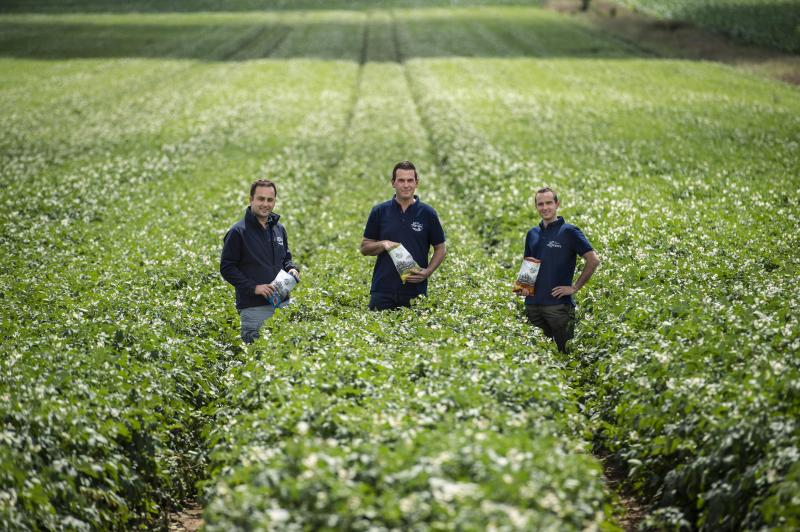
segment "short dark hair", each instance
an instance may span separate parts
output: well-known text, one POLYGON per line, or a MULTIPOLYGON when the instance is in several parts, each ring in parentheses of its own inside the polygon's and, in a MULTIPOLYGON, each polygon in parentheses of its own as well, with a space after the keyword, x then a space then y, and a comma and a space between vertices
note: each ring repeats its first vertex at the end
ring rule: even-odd
POLYGON ((254 182, 251 186, 250 191, 250 196, 251 200, 254 197, 257 187, 272 187, 277 197, 277 188, 274 182, 264 179, 259 179, 254 182))
POLYGON ((534 203, 536 203, 537 196, 541 193, 552 192, 554 201, 558 203, 558 196, 555 190, 550 187, 543 187, 539 189, 538 189, 534 195, 534 203))
POLYGON ((392 182, 394 183, 396 177, 396 173, 398 169, 409 170, 413 170, 414 174, 415 180, 418 181, 418 174, 416 169, 413 163, 407 160, 399 162, 394 166, 392 173, 392 182))

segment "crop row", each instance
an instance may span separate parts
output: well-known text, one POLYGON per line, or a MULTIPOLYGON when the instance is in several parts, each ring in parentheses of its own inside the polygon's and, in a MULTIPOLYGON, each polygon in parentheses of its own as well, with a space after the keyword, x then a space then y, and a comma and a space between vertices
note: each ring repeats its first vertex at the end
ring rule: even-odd
MULTIPOLYGON (((293 305, 265 325, 265 336, 248 349, 251 360, 227 374, 228 398, 221 402, 207 434, 211 450, 210 477, 206 484, 206 529, 297 528, 396 529, 475 527, 577 529, 608 520, 607 498, 600 469, 584 443, 589 428, 575 405, 574 395, 548 351, 533 348, 508 289, 510 280, 474 243, 475 235, 461 205, 437 174, 401 65, 367 63, 362 72, 357 104, 346 136, 344 153, 327 186, 328 201, 318 211, 315 224, 290 226, 290 240, 308 242, 309 254, 303 254, 304 276, 293 305), (369 207, 390 195, 388 170, 400 156, 415 160, 421 172, 420 197, 438 209, 448 235, 449 256, 432 280, 430 297, 408 310, 377 314, 366 311, 372 261, 356 253, 369 207)), ((291 225, 294 213, 286 203, 281 206, 291 225)))
MULTIPOLYGON (((398 26, 419 39, 405 39, 402 44, 403 57, 631 57, 638 53, 636 48, 556 13, 519 6, 447 9, 427 6, 423 8, 403 10, 378 10, 263 11, 243 14, 176 13, 98 14, 79 13, 68 15, 38 14, 0 14, 0 48, 8 58, 47 60, 45 69, 54 73, 53 85, 44 87, 32 98, 33 102, 62 102, 60 113, 69 122, 93 116, 79 116, 80 101, 71 101, 75 94, 70 90, 93 83, 99 100, 111 87, 124 86, 140 99, 148 92, 135 90, 156 75, 164 78, 163 90, 194 87, 184 74, 191 63, 182 60, 237 62, 267 57, 284 60, 298 58, 361 61, 365 34, 392 38, 398 26), (64 64, 58 61, 67 59, 86 61, 81 72, 64 72, 64 64), (114 61, 125 62, 131 71, 126 75, 114 79, 114 61)), ((366 43, 374 61, 397 61, 399 57, 390 44, 366 43)), ((53 123, 26 114, 17 118, 39 127, 53 123)), ((40 62, 25 65, 15 76, 26 76, 31 67, 41 69, 40 62)), ((58 130, 57 134, 68 134, 71 130, 58 130)))
POLYGON ((222 5, 211 0, 184 0, 178 3, 165 4, 156 0, 135 0, 125 3, 112 0, 82 0, 78 1, 40 0, 31 1, 9 0, 0 7, 0 13, 52 13, 57 14, 80 13, 136 13, 245 12, 282 11, 289 12, 307 10, 348 10, 361 11, 371 9, 407 8, 412 7, 495 6, 520 5, 529 6, 542 4, 542 0, 452 0, 231 0, 222 5))
POLYGON ((481 197, 471 212, 486 247, 501 262, 513 265, 521 250, 522 228, 530 224, 529 190, 547 182, 563 192, 564 213, 593 240, 605 262, 588 290, 578 298, 583 309, 576 356, 569 363, 590 414, 602 424, 596 442, 627 466, 631 485, 655 505, 650 526, 693 526, 707 529, 796 525, 797 471, 800 402, 797 357, 799 341, 796 237, 792 235, 798 216, 796 141, 798 130, 796 95, 779 86, 760 87, 761 83, 733 78, 731 73, 681 64, 641 65, 635 74, 618 63, 583 64, 581 76, 546 63, 514 64, 528 74, 510 77, 504 63, 457 66, 444 62, 414 62, 410 72, 445 175, 465 198, 481 197), (695 80, 678 91, 672 80, 677 73, 695 80), (465 89, 498 79, 485 94, 465 89), (710 92, 724 82, 728 92, 710 92), (591 100, 583 91, 591 78, 591 100), (702 128, 686 127, 690 121, 703 124, 702 128))
MULTIPOLYGON (((327 144, 331 126, 341 129, 350 97, 346 90, 333 89, 283 65, 255 65, 232 74, 227 67, 202 67, 207 83, 184 95, 175 117, 152 127, 170 143, 149 149, 147 144, 109 143, 110 148, 48 162, 48 175, 15 173, 16 165, 4 165, 3 247, 7 250, 1 279, 4 302, 2 375, 3 415, 1 521, 6 528, 86 529, 131 528, 156 523, 183 498, 194 493, 194 482, 206 474, 201 433, 207 421, 203 411, 219 394, 219 376, 234 357, 235 333, 220 325, 235 320, 226 313, 228 296, 217 276, 217 253, 228 217, 241 215, 240 202, 267 149, 280 156, 302 145, 306 162, 295 171, 306 173, 316 159, 318 173, 335 155, 327 144), (294 95, 280 85, 306 84, 307 93, 294 95), (273 91, 299 107, 265 96, 273 91), (38 179, 50 186, 34 186, 38 179)), ((107 110, 110 119, 120 107, 130 114, 125 122, 110 121, 107 134, 94 137, 98 143, 123 137, 130 122, 142 124, 160 108, 159 89, 150 89, 150 106, 129 112, 124 98, 107 110)), ((50 140, 44 127, 38 141, 52 146, 52 152, 70 153, 69 141, 60 136, 50 140)), ((99 124, 102 120, 89 97, 83 111, 99 124)), ((341 67, 319 65, 318 73, 323 79, 341 67)))

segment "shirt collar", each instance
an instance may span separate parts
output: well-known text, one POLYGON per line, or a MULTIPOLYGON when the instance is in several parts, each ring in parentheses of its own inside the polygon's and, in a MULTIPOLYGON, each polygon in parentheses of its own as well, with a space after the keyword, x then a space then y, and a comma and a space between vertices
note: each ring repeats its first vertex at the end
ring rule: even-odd
POLYGON ((559 227, 560 226, 564 223, 564 218, 561 216, 557 216, 557 218, 546 227, 545 228, 544 221, 542 220, 540 221, 539 226, 542 230, 559 227))
MULTIPOLYGON (((263 227, 256 216, 253 214, 250 206, 248 206, 246 210, 245 216, 245 220, 249 220, 250 222, 255 224, 259 227, 263 227)), ((276 224, 281 216, 273 212, 269 214, 267 222, 267 227, 270 227, 276 224)))
MULTIPOLYGON (((415 194, 414 197, 413 195, 415 201, 406 209, 407 211, 412 208, 419 204, 420 201, 419 196, 415 194)), ((396 194, 395 193, 392 197, 392 202, 398 209, 402 209, 400 204, 397 200, 396 198, 396 194)))

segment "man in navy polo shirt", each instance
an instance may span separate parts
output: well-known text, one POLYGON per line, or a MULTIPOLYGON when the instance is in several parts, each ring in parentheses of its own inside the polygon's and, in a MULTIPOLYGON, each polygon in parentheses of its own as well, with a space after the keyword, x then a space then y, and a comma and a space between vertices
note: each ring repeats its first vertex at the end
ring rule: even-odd
POLYGON ((446 253, 445 236, 437 214, 433 208, 419 200, 415 194, 419 181, 415 166, 408 160, 396 164, 392 173, 392 187, 396 190, 393 199, 374 206, 369 216, 360 248, 362 255, 377 257, 373 273, 369 309, 374 310, 384 310, 410 306, 411 298, 427 294, 427 280, 442 262, 446 253), (423 271, 410 275, 403 284, 388 251, 398 243, 403 244, 423 271), (433 254, 429 263, 428 255, 432 245, 433 254))
POLYGON ((601 262, 589 242, 580 229, 573 225, 565 223, 563 217, 557 216, 557 212, 560 205, 556 192, 548 187, 538 189, 534 197, 536 207, 542 219, 538 226, 531 229, 526 236, 524 256, 542 260, 535 284, 534 295, 526 297, 525 304, 527 317, 532 324, 543 329, 545 335, 555 340, 559 351, 567 352, 567 341, 574 337, 575 317, 575 303, 573 295, 587 283, 601 262), (577 281, 573 284, 576 265, 576 259, 579 254, 584 259, 585 265, 577 281))

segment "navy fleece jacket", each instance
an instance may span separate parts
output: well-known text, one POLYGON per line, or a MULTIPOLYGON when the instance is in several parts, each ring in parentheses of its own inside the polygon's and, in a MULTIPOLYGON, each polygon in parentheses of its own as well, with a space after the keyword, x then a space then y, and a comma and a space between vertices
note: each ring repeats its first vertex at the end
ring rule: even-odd
POLYGON ((267 299, 254 293, 255 287, 260 284, 267 284, 273 281, 281 269, 288 271, 292 269, 300 270, 292 261, 286 230, 278 221, 280 216, 274 213, 269 214, 267 226, 263 227, 248 207, 242 220, 236 223, 225 235, 220 264, 220 272, 224 279, 236 288, 236 308, 240 309, 268 304, 267 299))

